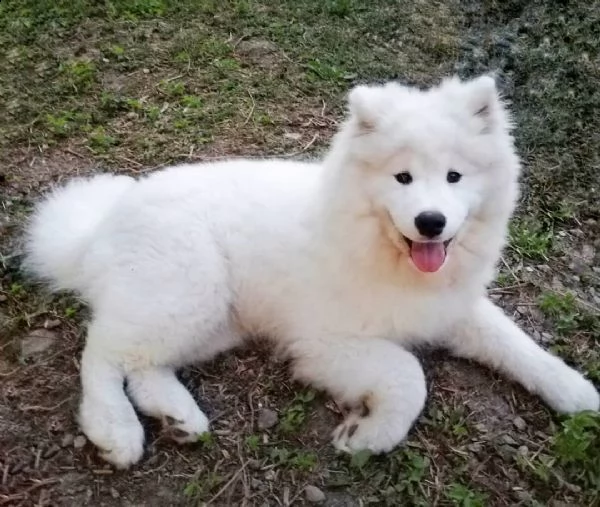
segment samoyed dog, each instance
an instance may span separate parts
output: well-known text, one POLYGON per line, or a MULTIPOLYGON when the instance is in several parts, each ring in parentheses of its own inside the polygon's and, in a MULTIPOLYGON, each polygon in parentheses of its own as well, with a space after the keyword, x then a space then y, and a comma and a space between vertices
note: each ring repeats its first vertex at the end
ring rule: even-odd
POLYGON ((486 297, 486 285, 492 280, 518 193, 519 160, 516 156, 507 113, 491 77, 484 76, 471 80, 448 79, 431 89, 421 90, 394 84, 355 87, 348 97, 348 114, 322 163, 271 160, 241 160, 170 167, 140 179, 108 175, 73 181, 50 194, 38 207, 29 226, 27 267, 58 289, 78 290, 94 311, 81 362, 82 396, 79 417, 81 428, 108 462, 123 469, 141 460, 145 434, 134 409, 162 420, 169 434, 178 442, 190 442, 209 429, 208 419, 175 375, 175 368, 212 357, 239 344, 249 335, 267 335, 292 361, 295 377, 327 392, 353 410, 333 433, 333 444, 342 451, 388 452, 403 440, 424 406, 426 391, 425 374, 410 348, 426 342, 496 368, 545 400, 556 411, 598 410, 600 398, 592 383, 555 356, 543 350, 486 297))

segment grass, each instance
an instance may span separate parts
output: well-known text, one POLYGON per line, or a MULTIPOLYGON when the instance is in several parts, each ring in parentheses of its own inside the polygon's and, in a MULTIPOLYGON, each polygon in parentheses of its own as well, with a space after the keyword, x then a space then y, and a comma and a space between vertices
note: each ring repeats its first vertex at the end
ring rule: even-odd
MULTIPOLYGON (((3 0, 0 9, 0 97, 0 254, 1 394, 10 410, 10 427, 0 426, 0 447, 12 450, 6 470, 21 462, 30 464, 65 431, 75 433, 72 398, 87 308, 69 294, 50 299, 19 273, 20 229, 39 190, 80 171, 108 170, 134 174, 165 164, 232 155, 318 154, 323 150, 342 113, 345 93, 353 83, 394 78, 424 86, 453 71, 465 76, 498 69, 500 85, 514 112, 516 140, 524 161, 523 192, 519 212, 511 227, 508 255, 497 285, 502 305, 531 308, 521 325, 550 335, 552 349, 600 383, 599 275, 594 269, 600 225, 600 137, 600 71, 595 63, 600 50, 600 10, 587 2, 401 2, 380 0, 374 5, 354 0, 257 1, 253 0, 105 0, 3 0), (60 321, 59 349, 39 362, 20 369, 19 338, 51 319, 60 321)), ((61 479, 67 469, 83 477, 76 487, 92 491, 93 503, 115 503, 111 487, 133 504, 161 492, 159 484, 170 483, 164 504, 208 501, 227 485, 218 500, 234 505, 251 491, 251 505, 294 498, 300 503, 305 483, 316 484, 329 494, 371 505, 549 505, 555 503, 593 505, 600 495, 598 463, 600 431, 597 416, 589 414, 559 419, 515 387, 455 363, 446 371, 442 361, 428 361, 432 398, 405 446, 384 457, 361 453, 351 458, 333 453, 326 440, 341 416, 318 395, 289 383, 287 373, 253 357, 241 356, 186 373, 192 393, 202 385, 202 401, 211 404, 216 430, 190 448, 175 448, 155 438, 137 475, 120 477, 99 473, 91 454, 61 451, 60 459, 21 475, 10 472, 0 489, 0 497, 30 491, 32 481, 61 479), (251 424, 259 401, 279 407, 279 423, 263 433, 251 424), (514 429, 515 413, 527 420, 525 429, 514 429)), ((58 504, 63 493, 70 503, 90 502, 75 488, 66 492, 47 487, 58 504)), ((28 493, 31 503, 45 503, 37 486, 28 493)))

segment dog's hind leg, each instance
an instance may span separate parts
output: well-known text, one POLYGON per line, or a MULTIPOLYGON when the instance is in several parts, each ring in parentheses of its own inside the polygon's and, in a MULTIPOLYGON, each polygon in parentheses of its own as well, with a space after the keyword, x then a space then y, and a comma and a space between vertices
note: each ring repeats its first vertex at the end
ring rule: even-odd
POLYGON ((119 468, 126 468, 135 463, 141 458, 144 448, 144 432, 132 405, 125 394, 124 385, 125 372, 111 357, 106 355, 102 349, 87 345, 83 353, 81 364, 82 398, 79 411, 79 422, 85 434, 100 450, 101 457, 119 468))
POLYGON ((132 372, 127 375, 127 390, 135 405, 145 414, 160 419, 168 436, 180 443, 197 441, 199 436, 208 431, 209 426, 208 419, 200 409, 191 395, 176 377, 172 369, 164 367, 156 367, 132 372))

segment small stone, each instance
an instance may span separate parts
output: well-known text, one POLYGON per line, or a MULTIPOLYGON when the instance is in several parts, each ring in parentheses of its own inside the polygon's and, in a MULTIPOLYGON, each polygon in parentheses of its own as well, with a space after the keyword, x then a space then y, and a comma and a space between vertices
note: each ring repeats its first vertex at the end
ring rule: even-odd
POLYGON ((524 419, 519 416, 517 416, 513 421, 514 426, 520 431, 524 431, 526 429, 527 425, 527 424, 524 419))
POLYGON ((276 425, 278 420, 278 416, 276 412, 269 409, 264 408, 259 411, 257 424, 259 430, 263 430, 271 428, 276 425))
POLYGON ((254 470, 258 470, 261 468, 261 464, 259 460, 255 459, 249 459, 248 462, 248 466, 249 468, 254 470))
POLYGON ((514 492, 518 499, 523 502, 526 503, 530 503, 532 498, 532 496, 530 492, 520 489, 521 490, 517 490, 514 492))
POLYGON ((113 487, 110 488, 110 493, 113 499, 117 499, 120 497, 120 493, 113 487))
POLYGON ((483 423, 476 423, 474 426, 477 431, 481 433, 487 433, 488 429, 483 423))
POLYGON ((60 326, 61 322, 59 319, 46 319, 43 326, 46 329, 52 329, 57 327, 60 326))
POLYGON ((47 329, 40 328, 32 331, 30 334, 21 340, 21 357, 24 359, 28 359, 40 354, 41 354, 50 348, 56 340, 56 333, 47 329))
POLYGON ((501 441, 505 444, 511 446, 516 446, 517 444, 516 440, 510 435, 509 434, 505 434, 501 437, 501 441))
POLYGON ((150 70, 147 68, 143 68, 142 71, 145 74, 149 74, 150 70))
POLYGON ((8 299, 6 295, 2 294, 0 294, 0 302, 4 302, 8 299))
POLYGON ((56 444, 53 444, 42 454, 42 458, 46 459, 50 458, 55 455, 60 451, 60 447, 56 444))
POLYGON ((74 448, 76 449, 80 449, 84 447, 87 441, 86 437, 82 435, 78 435, 78 436, 74 438, 73 443, 74 448))
POLYGON ((252 478, 251 481, 251 485, 252 489, 259 491, 261 491, 267 488, 267 487, 264 482, 259 480, 260 479, 252 478))
POLYGON ((325 501, 326 497, 324 492, 320 489, 312 485, 307 485, 304 490, 305 496, 307 501, 311 503, 320 503, 325 501))
POLYGON ((60 446, 64 448, 72 445, 74 441, 74 435, 70 433, 66 433, 63 437, 61 441, 60 446))
POLYGON ((265 479, 269 481, 271 481, 275 480, 276 476, 274 470, 270 469, 272 470, 268 470, 265 474, 265 479))
POLYGON ((482 447, 481 443, 477 442, 476 443, 472 443, 467 446, 467 448, 470 452, 477 453, 481 452, 482 448, 482 447))
POLYGON ((529 450, 527 446, 525 445, 523 445, 519 447, 517 451, 517 454, 524 457, 528 455, 529 454, 529 450))

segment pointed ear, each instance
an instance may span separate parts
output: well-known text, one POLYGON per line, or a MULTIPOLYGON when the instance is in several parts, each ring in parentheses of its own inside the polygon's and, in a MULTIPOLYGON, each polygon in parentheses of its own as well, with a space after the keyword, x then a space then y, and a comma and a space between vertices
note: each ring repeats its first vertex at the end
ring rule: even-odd
POLYGON ((358 85, 351 90, 348 96, 348 106, 351 117, 356 123, 359 133, 368 133, 375 130, 378 113, 378 101, 380 93, 380 87, 362 85, 358 85))
POLYGON ((496 125, 501 107, 500 101, 494 78, 488 75, 485 75, 465 83, 466 99, 467 106, 472 115, 480 119, 484 124, 486 130, 490 130, 496 125))

